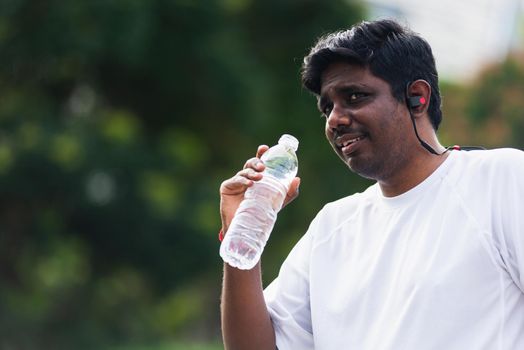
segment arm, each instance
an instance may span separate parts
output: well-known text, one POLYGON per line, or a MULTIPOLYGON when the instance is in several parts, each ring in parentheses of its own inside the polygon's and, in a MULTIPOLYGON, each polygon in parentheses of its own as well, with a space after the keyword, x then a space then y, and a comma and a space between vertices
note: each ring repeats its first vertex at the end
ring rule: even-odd
MULTIPOLYGON (((223 338, 225 349, 269 349, 274 350, 276 347, 274 330, 266 306, 263 293, 260 262, 252 270, 239 270, 224 263, 224 273, 221 303, 221 317, 223 338)), ((224 233, 226 233, 230 223, 248 187, 252 186, 254 182, 261 179, 264 166, 259 157, 269 148, 266 146, 259 146, 257 156, 247 161, 242 171, 232 178, 223 182, 220 188, 220 211, 224 233)), ((289 202, 298 195, 299 178, 296 178, 291 185, 285 203, 289 202)))
POLYGON ((274 350, 276 347, 274 330, 266 306, 263 295, 260 262, 252 270, 239 270, 224 263, 224 276, 222 293, 221 314, 222 330, 225 349, 269 349, 274 350))

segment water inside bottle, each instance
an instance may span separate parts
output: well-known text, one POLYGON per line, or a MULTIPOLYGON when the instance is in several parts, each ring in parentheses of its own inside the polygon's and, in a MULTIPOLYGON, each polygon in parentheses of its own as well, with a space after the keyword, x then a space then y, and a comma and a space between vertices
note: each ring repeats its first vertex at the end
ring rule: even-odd
POLYGON ((275 177, 275 178, 285 180, 285 182, 290 183, 292 179, 296 176, 298 168, 298 160, 295 154, 286 149, 283 147, 275 150, 271 150, 271 154, 266 153, 260 158, 264 163, 266 167, 265 173, 267 173, 275 177))
POLYGON ((253 267, 258 261, 257 256, 259 251, 252 246, 248 237, 243 239, 238 239, 230 241, 229 245, 227 249, 228 264, 234 267, 245 269, 249 269, 253 267))

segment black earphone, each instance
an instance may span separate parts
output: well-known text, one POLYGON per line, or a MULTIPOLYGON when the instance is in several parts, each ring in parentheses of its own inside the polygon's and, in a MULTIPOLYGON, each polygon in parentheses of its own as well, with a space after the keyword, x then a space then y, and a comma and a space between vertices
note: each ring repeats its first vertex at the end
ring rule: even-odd
POLYGON ((447 147, 442 153, 439 153, 433 149, 430 145, 420 138, 416 125, 415 119, 413 114, 412 109, 426 104, 426 99, 422 96, 414 95, 416 96, 409 96, 409 88, 412 82, 408 82, 406 88, 406 101, 408 109, 415 133, 416 136, 422 146, 429 152, 435 155, 441 155, 445 153, 451 149, 456 150, 484 150, 485 148, 477 146, 462 146, 456 145, 447 147))
POLYGON ((422 96, 409 96, 411 97, 407 97, 408 105, 411 108, 415 108, 426 103, 426 99, 422 96))

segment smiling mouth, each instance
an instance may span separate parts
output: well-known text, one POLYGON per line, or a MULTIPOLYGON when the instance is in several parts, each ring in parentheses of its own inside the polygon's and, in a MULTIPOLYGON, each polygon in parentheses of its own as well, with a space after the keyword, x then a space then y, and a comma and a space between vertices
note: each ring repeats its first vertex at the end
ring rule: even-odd
POLYGON ((353 145, 362 140, 367 138, 367 135, 351 136, 342 135, 335 140, 335 144, 337 148, 341 150, 345 153, 348 151, 350 151, 354 148, 353 145))
POLYGON ((340 148, 346 147, 352 144, 365 138, 365 136, 358 136, 360 137, 353 138, 349 140, 347 140, 343 142, 339 145, 339 149, 340 148))

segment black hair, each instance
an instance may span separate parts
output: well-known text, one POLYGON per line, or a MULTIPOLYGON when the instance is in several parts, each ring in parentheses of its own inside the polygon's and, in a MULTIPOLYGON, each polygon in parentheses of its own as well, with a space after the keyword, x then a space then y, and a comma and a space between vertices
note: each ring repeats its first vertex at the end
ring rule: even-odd
POLYGON ((353 26, 348 30, 331 33, 320 38, 305 58, 302 68, 302 82, 304 87, 316 95, 320 94, 322 73, 330 64, 341 61, 359 65, 368 68, 373 75, 386 81, 390 86, 394 97, 401 102, 406 100, 406 89, 409 83, 419 79, 427 81, 431 87, 431 94, 428 112, 433 128, 437 130, 442 119, 441 100, 438 84, 438 74, 436 70, 435 61, 430 45, 418 34, 392 20, 379 20, 370 22, 362 22, 353 26))

